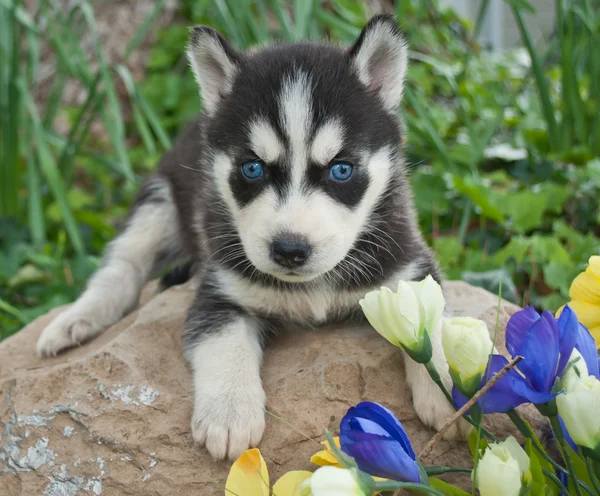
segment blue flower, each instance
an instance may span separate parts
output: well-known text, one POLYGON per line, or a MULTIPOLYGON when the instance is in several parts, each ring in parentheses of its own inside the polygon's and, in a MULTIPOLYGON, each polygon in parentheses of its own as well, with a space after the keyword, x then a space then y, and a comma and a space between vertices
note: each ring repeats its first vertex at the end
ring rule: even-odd
MULTIPOLYGON (((550 402, 558 393, 552 391, 557 377, 561 376, 575 348, 582 356, 591 375, 598 377, 598 359, 594 340, 590 333, 578 321, 574 312, 567 305, 557 320, 550 312, 544 312, 540 315, 534 308, 530 307, 515 313, 508 322, 506 334, 506 347, 512 357, 523 356, 516 369, 512 369, 491 388, 478 403, 484 413, 500 413, 508 411, 524 403, 542 404, 550 402)), ((497 354, 491 357, 487 372, 482 380, 482 385, 499 372, 509 361, 504 357, 497 354)), ((468 400, 457 391, 453 389, 453 398, 458 409, 468 400)))
POLYGON ((371 402, 362 402, 347 411, 340 424, 340 443, 342 451, 354 458, 360 470, 371 475, 388 479, 407 482, 420 483, 419 468, 416 461, 416 456, 411 446, 410 441, 401 424, 391 411, 379 404, 371 402))

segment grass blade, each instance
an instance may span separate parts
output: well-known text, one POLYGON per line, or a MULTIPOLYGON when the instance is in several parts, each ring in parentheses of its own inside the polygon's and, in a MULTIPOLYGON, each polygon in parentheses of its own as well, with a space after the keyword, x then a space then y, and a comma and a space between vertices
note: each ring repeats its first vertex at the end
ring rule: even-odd
POLYGON ((127 60, 133 51, 135 51, 146 36, 152 25, 159 13, 162 9, 165 3, 165 0, 158 0, 155 5, 152 11, 148 15, 134 36, 129 43, 125 52, 124 57, 127 60))
POLYGON ((537 52, 534 47, 529 32, 525 26, 521 12, 518 6, 512 3, 509 3, 523 41, 530 55, 532 66, 537 87, 542 106, 542 111, 548 128, 549 142, 555 145, 561 142, 558 132, 557 122, 554 113, 554 109, 550 97, 550 93, 547 80, 543 72, 543 68, 540 62, 537 52))
POLYGON ((65 227, 74 249, 78 255, 84 255, 85 251, 83 242, 77 225, 67 200, 66 189, 59 171, 56 165, 54 158, 47 145, 36 106, 31 96, 27 91, 22 81, 19 81, 20 92, 31 120, 34 140, 37 156, 41 169, 45 176, 49 186, 58 204, 64 219, 65 227))

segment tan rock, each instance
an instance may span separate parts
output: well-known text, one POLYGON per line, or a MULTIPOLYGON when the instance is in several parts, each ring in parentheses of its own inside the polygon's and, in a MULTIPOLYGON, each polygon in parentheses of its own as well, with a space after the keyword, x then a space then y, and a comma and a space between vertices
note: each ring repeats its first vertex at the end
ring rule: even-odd
MULTIPOLYGON (((225 482, 230 462, 217 463, 192 443, 189 424, 192 401, 192 378, 181 353, 181 325, 193 292, 190 285, 173 288, 156 296, 91 343, 53 359, 41 360, 35 355, 35 343, 45 325, 61 310, 51 312, 0 344, 0 496, 69 495, 223 495, 224 491, 209 481, 225 482)), ((266 432, 260 448, 269 466, 272 482, 287 470, 314 469, 308 458, 321 448, 299 432, 322 441, 325 428, 337 433, 338 423, 348 407, 362 400, 375 400, 391 408, 406 427, 417 454, 434 433, 422 425, 415 415, 405 383, 401 353, 374 332, 363 329, 331 329, 281 335, 267 348, 263 373, 270 411, 295 426, 296 430, 268 415, 266 432)), ((451 312, 481 318, 494 330, 498 300, 494 295, 459 282, 447 283, 446 294, 451 312)), ((465 443, 438 442, 427 464, 464 466, 470 463, 465 443)), ((503 301, 498 326, 503 330, 509 316, 518 308, 503 301)), ((495 431, 507 429, 503 416, 491 420, 495 431)))

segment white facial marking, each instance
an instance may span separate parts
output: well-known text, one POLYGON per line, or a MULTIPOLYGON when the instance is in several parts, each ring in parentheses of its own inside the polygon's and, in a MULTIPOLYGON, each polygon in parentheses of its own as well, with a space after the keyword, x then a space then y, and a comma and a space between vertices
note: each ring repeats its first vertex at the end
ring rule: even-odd
POLYGON ((323 124, 317 131, 311 147, 311 159, 318 164, 325 165, 329 163, 339 152, 342 148, 344 144, 344 129, 339 119, 330 119, 323 124))
POLYGON ((272 126, 266 121, 261 119, 257 119, 250 124, 250 142, 253 152, 261 159, 269 163, 277 162, 284 154, 284 146, 281 142, 272 126))
MULTIPOLYGON (((326 320, 330 315, 343 313, 356 308, 360 299, 371 289, 375 288, 364 287, 359 289, 333 289, 315 282, 313 287, 309 291, 287 292, 252 282, 229 270, 219 269, 216 275, 221 287, 232 300, 251 310, 268 314, 272 312, 279 315, 284 315, 296 322, 310 321, 318 323, 326 320)), ((395 292, 399 280, 413 280, 419 272, 419 263, 415 261, 408 264, 385 281, 376 287, 386 286, 395 292)))
POLYGON ((307 141, 312 119, 311 83, 309 78, 304 72, 298 72, 293 76, 288 77, 284 83, 279 97, 280 117, 286 134, 289 140, 290 146, 288 161, 291 165, 292 173, 291 190, 299 189, 306 168, 308 156, 307 149, 308 145, 307 141))

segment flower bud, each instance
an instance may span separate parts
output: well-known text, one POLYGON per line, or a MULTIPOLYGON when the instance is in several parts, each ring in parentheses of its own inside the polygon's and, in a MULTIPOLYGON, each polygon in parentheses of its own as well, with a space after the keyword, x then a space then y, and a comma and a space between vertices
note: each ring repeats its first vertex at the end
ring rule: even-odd
POLYGON ((501 443, 492 445, 486 450, 477 467, 477 484, 481 496, 518 496, 524 484, 527 485, 531 482, 530 459, 512 435, 501 443))
POLYGON ((442 320, 442 344, 446 360, 449 366, 451 376, 456 387, 464 396, 471 397, 478 390, 489 359, 489 355, 493 352, 493 345, 486 325, 483 321, 468 317, 446 319, 442 320))
POLYGON ((427 334, 435 331, 441 318, 445 304, 440 285, 429 275, 424 281, 416 282, 400 281, 396 293, 385 287, 368 293, 360 302, 361 308, 373 328, 391 343, 404 349, 414 360, 424 363, 431 359, 431 343, 427 334))
POLYGON ((560 394, 556 399, 558 411, 572 440, 578 445, 586 448, 590 456, 600 461, 600 414, 600 381, 594 376, 577 377, 572 373, 564 383, 567 388, 565 394, 560 394))
POLYGON ((358 475, 351 469, 340 468, 331 466, 326 466, 318 469, 309 479, 302 483, 299 492, 300 496, 366 496, 366 493, 362 489, 358 475))

